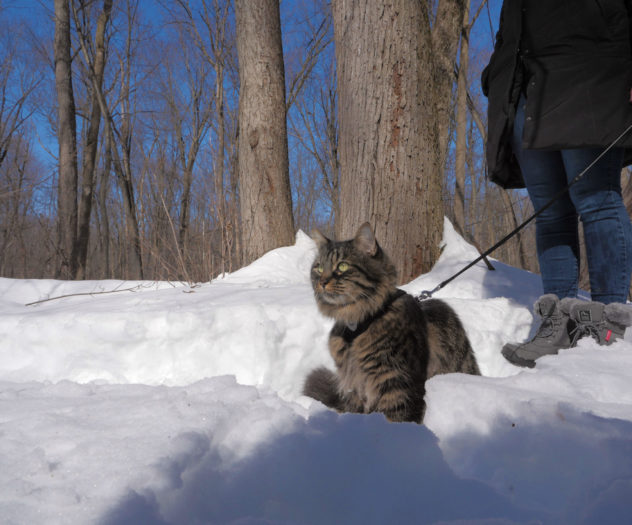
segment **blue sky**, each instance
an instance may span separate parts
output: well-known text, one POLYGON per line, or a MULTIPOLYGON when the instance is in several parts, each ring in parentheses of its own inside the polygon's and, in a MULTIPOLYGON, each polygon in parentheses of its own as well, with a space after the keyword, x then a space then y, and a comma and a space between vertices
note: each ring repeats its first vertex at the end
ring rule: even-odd
MULTIPOLYGON (((5 20, 18 22, 23 20, 38 37, 52 40, 53 24, 51 19, 52 13, 52 2, 48 0, 0 0, 0 17, 5 20)), ((478 56, 485 60, 493 45, 493 38, 498 26, 498 15, 501 5, 501 0, 490 0, 489 6, 484 7, 473 30, 471 42, 472 50, 470 56, 478 56)), ((307 37, 303 28, 292 25, 297 16, 302 16, 303 8, 313 6, 313 0, 281 0, 281 11, 284 33, 284 47, 288 58, 293 46, 304 46, 307 42, 307 37)), ((51 134, 49 125, 44 120, 42 116, 35 115, 34 119, 38 119, 40 158, 54 170, 54 159, 45 151, 46 147, 56 154, 56 138, 51 134)), ((158 0, 141 0, 141 5, 146 16, 158 23, 158 15, 161 10, 158 0)), ((480 88, 473 79, 470 89, 475 94, 480 93, 480 88)), ((475 12, 481 0, 472 0, 471 15, 475 12)), ((317 15, 309 22, 313 25, 317 24, 320 19, 317 15)), ((46 76, 52 78, 52 71, 45 72, 46 76)), ((472 68, 482 66, 478 64, 472 64, 472 68)), ((52 81, 49 86, 54 89, 52 81)), ((332 46, 328 52, 333 52, 332 46)), ((290 70, 286 64, 286 71, 290 70)))

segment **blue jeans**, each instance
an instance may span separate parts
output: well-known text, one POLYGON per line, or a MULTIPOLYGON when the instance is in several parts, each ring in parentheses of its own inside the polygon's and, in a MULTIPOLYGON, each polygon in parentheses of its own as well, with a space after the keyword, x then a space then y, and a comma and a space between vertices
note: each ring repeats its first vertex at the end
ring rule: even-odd
MULTIPOLYGON (((583 224, 592 300, 604 303, 627 301, 632 269, 632 226, 622 198, 620 177, 623 160, 623 149, 614 147, 559 199, 536 219, 536 244, 544 292, 555 294, 560 298, 576 296, 578 290, 579 270, 578 216, 583 224)), ((568 149, 553 151, 522 149, 525 100, 523 96, 519 103, 514 125, 512 147, 521 168, 529 196, 536 211, 544 205, 603 152, 605 148, 568 149)))

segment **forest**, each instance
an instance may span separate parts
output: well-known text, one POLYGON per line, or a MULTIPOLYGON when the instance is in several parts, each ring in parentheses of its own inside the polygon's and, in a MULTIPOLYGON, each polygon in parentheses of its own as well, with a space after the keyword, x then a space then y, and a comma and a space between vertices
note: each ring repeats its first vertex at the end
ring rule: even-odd
MULTIPOLYGON (((440 253, 443 217, 447 216, 461 235, 481 251, 494 244, 532 212, 525 191, 504 191, 485 180, 486 103, 478 79, 492 52, 501 0, 445 0, 376 2, 364 0, 118 0, 0 1, 0 276, 14 278, 165 280, 203 282, 249 263, 268 250, 293 243, 296 231, 316 228, 333 237, 348 238, 368 219, 381 243, 396 261, 402 283, 430 269, 440 253)), ((531 225, 492 254, 513 266, 538 271, 531 225)), ((632 200, 628 171, 622 172, 628 205, 632 200)))

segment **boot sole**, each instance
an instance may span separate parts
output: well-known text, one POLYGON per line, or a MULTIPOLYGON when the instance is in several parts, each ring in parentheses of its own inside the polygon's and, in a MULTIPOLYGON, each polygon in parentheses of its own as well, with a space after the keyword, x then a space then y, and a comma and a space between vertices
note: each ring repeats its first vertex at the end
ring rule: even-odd
POLYGON ((503 348, 501 352, 505 359, 514 365, 519 366, 525 368, 535 368, 535 360, 524 359, 517 355, 515 349, 503 348))

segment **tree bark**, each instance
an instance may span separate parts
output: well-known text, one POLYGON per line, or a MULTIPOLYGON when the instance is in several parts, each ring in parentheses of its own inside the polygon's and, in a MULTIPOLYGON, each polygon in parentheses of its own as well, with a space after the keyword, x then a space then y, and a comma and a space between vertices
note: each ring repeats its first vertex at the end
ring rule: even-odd
POLYGON ((110 236, 110 221, 107 203, 107 197, 109 189, 109 181, 112 165, 112 157, 110 141, 112 135, 105 132, 104 141, 104 166, 98 196, 99 205, 101 212, 101 220, 100 224, 101 228, 100 243, 101 241, 103 271, 102 278, 114 278, 111 261, 110 245, 111 241, 110 236))
MULTIPOLYGON (((97 94, 93 88, 91 99, 91 112, 84 151, 81 179, 81 194, 79 204, 78 237, 76 245, 77 273, 77 278, 81 279, 86 278, 87 257, 90 234, 90 225, 95 185, 95 172, 101 115, 101 111, 97 94)), ((103 0, 103 10, 98 19, 95 37, 95 55, 93 64, 87 64, 94 74, 94 82, 101 88, 103 80, 105 65, 105 33, 112 9, 112 0, 103 0)))
MULTIPOLYGON (((132 130, 131 70, 132 64, 132 35, 137 5, 133 7, 128 0, 126 7, 127 22, 126 33, 120 66, 120 127, 116 128, 112 114, 108 106, 101 86, 97 80, 94 69, 89 71, 92 88, 104 119, 104 131, 109 149, 107 154, 111 155, 112 165, 120 185, 124 206, 126 222, 126 229, 129 240, 127 244, 127 279, 143 279, 144 273, 143 269, 140 231, 137 215, 131 164, 132 130), (119 155, 115 138, 115 133, 121 148, 121 154, 119 155)), ((90 62, 85 39, 80 33, 80 45, 87 63, 90 62)))
POLYGON ((469 8, 470 0, 465 0, 462 31, 461 35, 460 56, 457 79, 456 112, 455 166, 455 184, 454 207, 455 226, 457 231, 464 236, 466 232, 465 201, 467 139, 467 76, 469 57, 469 37, 470 33, 469 16, 469 8))
POLYGON ((215 65, 216 85, 215 98, 215 102, 217 110, 217 131, 218 141, 215 164, 213 169, 214 177, 215 194, 217 203, 217 215, 220 231, 220 263, 222 276, 226 271, 227 263, 231 255, 228 248, 227 237, 227 230, 228 218, 226 212, 226 200, 224 188, 225 152, 225 132, 226 124, 225 120, 224 81, 224 66, 223 61, 218 60, 215 65))
POLYGON ((57 277, 74 280, 77 271, 76 254, 73 250, 77 235, 77 185, 78 179, 75 107, 72 79, 70 28, 70 13, 68 0, 54 0, 55 20, 54 51, 56 88, 58 104, 57 134, 59 147, 58 202, 57 216, 59 262, 57 269, 57 277))
POLYGON ((457 59, 457 53, 462 27, 467 20, 464 16, 466 0, 438 0, 436 15, 432 31, 433 64, 434 76, 433 80, 436 93, 435 107, 438 133, 439 155, 439 164, 442 174, 445 167, 450 136, 450 126, 453 114, 452 100, 454 71, 457 59))
MULTIPOLYGON (((227 122, 224 86, 226 75, 226 68, 230 66, 230 51, 231 47, 227 33, 229 13, 232 3, 228 0, 202 0, 202 7, 199 14, 202 26, 205 30, 207 41, 202 37, 189 3, 182 3, 189 33, 197 45, 209 67, 213 69, 215 76, 215 84, 214 103, 216 111, 215 129, 217 141, 213 163, 213 177, 215 201, 215 216, 220 233, 220 273, 225 273, 230 266, 233 218, 227 207, 227 193, 225 189, 226 180, 230 178, 226 173, 227 122)), ((211 136, 210 144, 213 148, 213 140, 211 136)))
POLYGON ((407 281, 430 269, 438 257, 443 228, 442 181, 437 128, 435 78, 433 69, 432 40, 427 3, 410 0, 398 0, 385 4, 368 0, 333 0, 338 85, 341 218, 336 236, 340 238, 350 238, 362 223, 368 220, 374 227, 378 240, 396 264, 401 281, 407 281))
POLYGON ((289 172, 286 118, 284 69, 279 8, 279 0, 236 0, 235 5, 240 88, 239 101, 239 154, 238 165, 244 257, 246 264, 274 248, 293 243, 294 230, 289 172))

